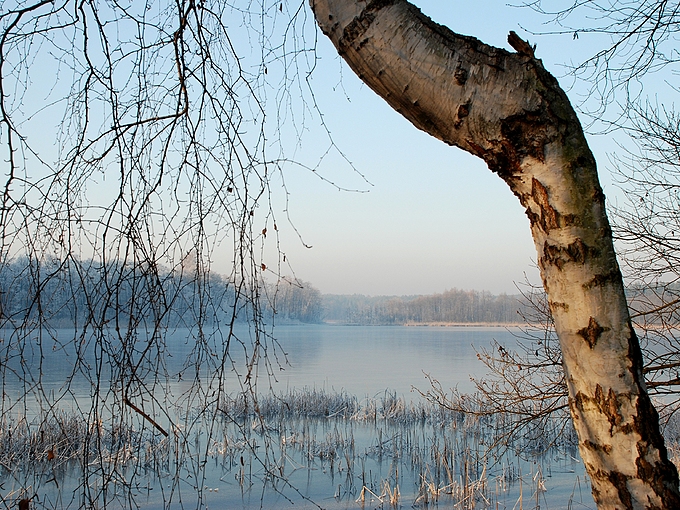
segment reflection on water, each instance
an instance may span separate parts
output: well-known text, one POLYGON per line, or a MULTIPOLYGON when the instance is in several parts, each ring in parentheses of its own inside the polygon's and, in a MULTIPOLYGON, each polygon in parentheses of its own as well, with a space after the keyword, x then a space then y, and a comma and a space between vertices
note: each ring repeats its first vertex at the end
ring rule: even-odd
MULTIPOLYGON (((254 371, 259 376, 258 387, 266 390, 270 384, 277 391, 298 388, 316 388, 346 392, 361 397, 371 397, 389 389, 409 398, 418 396, 411 388, 427 389, 426 373, 438 380, 444 388, 456 387, 464 393, 475 390, 469 376, 483 376, 483 365, 477 360, 475 348, 489 347, 493 339, 511 346, 514 341, 513 331, 502 328, 458 327, 425 327, 301 325, 277 327, 275 331, 277 345, 269 339, 267 355, 270 366, 261 358, 254 371)), ((49 394, 59 395, 66 393, 78 399, 88 398, 111 377, 111 357, 102 356, 96 341, 89 339, 77 346, 72 343, 73 330, 58 330, 50 337, 37 339, 21 352, 9 357, 7 364, 13 374, 6 374, 4 391, 10 395, 23 394, 26 387, 39 384, 49 394)), ((161 369, 160 378, 168 378, 162 389, 174 395, 184 394, 194 385, 197 378, 205 380, 214 376, 210 363, 196 363, 196 334, 182 329, 168 332, 164 339, 162 362, 150 365, 146 359, 136 374, 141 378, 156 379, 156 368, 161 369)), ((225 370, 223 380, 227 392, 240 390, 246 370, 245 366, 251 355, 236 341, 229 349, 229 365, 225 370)), ((225 337, 206 334, 209 341, 203 346, 205 358, 220 359, 225 351, 219 340, 225 337)), ((236 330, 239 339, 250 342, 250 333, 245 325, 236 330)))
POLYGON ((412 387, 427 389, 426 373, 439 380, 444 388, 457 387, 464 392, 474 390, 469 375, 482 375, 483 367, 476 357, 475 347, 488 347, 494 339, 504 343, 514 343, 512 332, 501 328, 429 327, 320 326, 285 326, 277 328, 276 334, 287 353, 290 365, 277 374, 278 387, 304 387, 314 386, 329 390, 343 390, 360 397, 376 395, 388 388, 406 396, 411 394, 412 387))

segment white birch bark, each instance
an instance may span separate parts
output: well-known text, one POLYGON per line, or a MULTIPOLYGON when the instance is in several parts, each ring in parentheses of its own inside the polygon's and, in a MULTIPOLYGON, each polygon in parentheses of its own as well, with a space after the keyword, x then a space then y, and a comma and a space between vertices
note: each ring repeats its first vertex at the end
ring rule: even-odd
POLYGON ((310 0, 318 24, 359 77, 417 127, 444 141, 481 157, 503 179, 522 203, 530 220, 543 283, 550 302, 563 355, 573 421, 579 437, 579 449, 592 483, 594 499, 600 509, 646 508, 680 509, 677 471, 668 459, 655 411, 646 392, 638 341, 632 329, 595 162, 573 108, 555 79, 543 67, 530 46, 512 33, 509 41, 518 53, 491 47, 471 37, 458 35, 430 20, 405 0, 310 0))

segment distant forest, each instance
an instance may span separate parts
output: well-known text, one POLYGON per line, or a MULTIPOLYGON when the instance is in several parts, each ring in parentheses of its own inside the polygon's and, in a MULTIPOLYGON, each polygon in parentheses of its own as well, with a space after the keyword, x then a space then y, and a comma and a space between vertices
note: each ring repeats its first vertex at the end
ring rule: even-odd
POLYGON ((247 322, 257 315, 267 323, 319 323, 328 322, 358 325, 397 325, 411 323, 513 323, 522 321, 518 311, 523 307, 519 296, 453 289, 439 294, 423 296, 403 296, 323 295, 309 283, 283 280, 277 285, 264 285, 260 292, 260 306, 255 310, 237 283, 219 274, 196 275, 185 269, 146 271, 142 268, 118 264, 103 265, 93 261, 61 261, 54 259, 40 262, 19 259, 0 267, 0 327, 13 327, 26 320, 45 323, 55 327, 81 327, 88 324, 105 324, 128 328, 160 324, 172 327, 192 327, 200 320, 205 325, 229 322, 234 311, 238 322, 247 322))
POLYGON ((90 260, 85 261, 48 259, 39 261, 20 258, 10 263, 0 264, 0 328, 12 328, 21 324, 42 325, 67 328, 100 325, 123 328, 192 327, 199 323, 209 325, 229 323, 234 315, 237 322, 248 322, 257 317, 267 324, 278 322, 318 323, 323 319, 321 293, 309 285, 282 281, 278 286, 266 285, 254 291, 241 283, 215 273, 197 274, 193 268, 180 266, 172 270, 114 263, 103 264, 90 260), (254 293, 260 296, 258 307, 253 306, 251 297, 254 293))
POLYGON ((517 323, 523 320, 519 312, 524 306, 519 295, 495 295, 482 291, 468 291, 453 289, 439 294, 420 296, 382 296, 372 297, 360 295, 323 295, 324 321, 363 325, 381 325, 417 323, 517 323))
POLYGON ((140 265, 112 263, 104 264, 90 260, 78 261, 73 259, 61 260, 50 258, 41 261, 20 258, 0 266, 0 327, 15 327, 21 324, 46 325, 53 327, 81 327, 91 325, 104 325, 123 328, 153 327, 157 324, 172 326, 192 325, 201 312, 210 322, 235 304, 234 291, 217 275, 191 279, 181 271, 151 270, 140 265), (207 299, 198 299, 200 288, 209 290, 207 299))

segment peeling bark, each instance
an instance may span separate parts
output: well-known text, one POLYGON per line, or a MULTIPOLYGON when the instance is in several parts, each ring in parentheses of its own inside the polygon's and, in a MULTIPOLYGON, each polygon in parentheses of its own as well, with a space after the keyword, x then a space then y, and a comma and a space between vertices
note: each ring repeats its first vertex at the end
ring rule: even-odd
POLYGON ((669 460, 659 429, 657 415, 646 392, 642 371, 642 356, 630 320, 594 158, 586 142, 581 125, 564 91, 534 56, 533 48, 512 33, 509 40, 518 53, 488 46, 475 38, 459 35, 432 21, 405 0, 310 0, 319 25, 360 78, 419 129, 479 157, 506 182, 526 210, 538 256, 542 279, 549 298, 562 351, 573 419, 579 438, 581 455, 593 484, 593 495, 600 509, 647 508, 680 508, 677 471, 669 460))
POLYGON ((588 326, 578 331, 577 333, 584 338, 592 350, 595 347, 602 333, 608 331, 608 328, 601 327, 593 317, 591 317, 588 326))

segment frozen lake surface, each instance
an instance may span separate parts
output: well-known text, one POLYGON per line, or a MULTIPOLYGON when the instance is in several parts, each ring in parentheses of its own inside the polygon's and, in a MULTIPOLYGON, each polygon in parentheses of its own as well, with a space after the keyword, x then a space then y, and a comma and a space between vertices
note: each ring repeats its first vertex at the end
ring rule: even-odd
POLYGON ((37 336, 16 353, 9 333, 0 345, 4 348, 3 417, 15 424, 24 420, 26 441, 40 443, 18 460, 36 456, 43 463, 11 472, 2 485, 5 502, 36 494, 35 502, 47 508, 75 508, 92 503, 150 508, 210 506, 237 508, 359 508, 429 506, 451 507, 454 501, 476 501, 476 508, 595 508, 576 453, 556 451, 539 458, 518 459, 511 450, 497 459, 486 455, 486 442, 497 425, 436 411, 414 389, 428 391, 427 373, 444 387, 473 392, 471 377, 483 377, 485 369, 475 353, 496 341, 511 348, 519 331, 495 327, 426 327, 307 325, 277 326, 273 336, 256 335, 245 326, 238 326, 227 348, 224 333, 177 330, 164 334, 162 341, 121 337, 121 348, 89 338, 73 343, 73 331, 63 330, 37 336), (97 447, 85 469, 67 463, 64 444, 79 435, 97 447), (224 403, 246 388, 260 395, 261 419, 224 403), (85 424, 64 435, 64 415, 83 417, 85 424), (121 454, 122 435, 130 443, 121 454), (311 401, 317 408, 306 415, 311 401))

